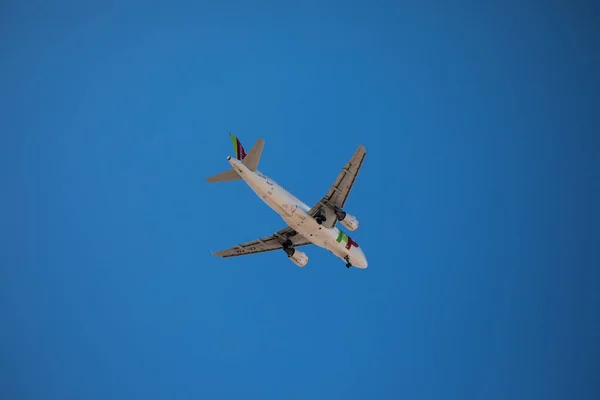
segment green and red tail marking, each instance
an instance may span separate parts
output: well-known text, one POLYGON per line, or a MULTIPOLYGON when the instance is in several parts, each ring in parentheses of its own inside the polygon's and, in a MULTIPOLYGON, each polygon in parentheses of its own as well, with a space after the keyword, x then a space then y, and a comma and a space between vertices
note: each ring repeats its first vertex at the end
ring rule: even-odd
POLYGON ((232 144, 234 148, 234 152, 236 153, 236 157, 238 160, 242 160, 246 157, 246 153, 241 143, 237 138, 236 136, 231 133, 230 134, 232 144))

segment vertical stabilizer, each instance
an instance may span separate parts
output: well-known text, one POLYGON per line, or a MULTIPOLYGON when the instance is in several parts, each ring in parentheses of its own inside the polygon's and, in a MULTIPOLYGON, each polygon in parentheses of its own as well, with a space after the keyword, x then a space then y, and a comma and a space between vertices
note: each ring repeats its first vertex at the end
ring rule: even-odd
POLYGON ((241 161, 242 160, 246 157, 246 154, 244 149, 241 143, 236 136, 231 133, 230 132, 230 136, 234 150, 235 155, 236 153, 236 158, 241 161))

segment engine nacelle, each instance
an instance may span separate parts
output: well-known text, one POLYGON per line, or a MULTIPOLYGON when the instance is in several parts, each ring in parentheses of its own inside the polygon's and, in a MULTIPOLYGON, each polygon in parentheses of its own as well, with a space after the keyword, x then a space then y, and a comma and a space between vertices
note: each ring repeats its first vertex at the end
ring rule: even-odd
POLYGON ((351 231, 355 231, 359 227, 359 223, 356 217, 347 213, 343 211, 338 211, 336 215, 341 224, 346 228, 351 231))
POLYGON ((297 250, 293 248, 286 249, 286 251, 288 255, 288 258, 295 264, 300 267, 303 267, 307 265, 308 261, 308 257, 304 252, 297 250))

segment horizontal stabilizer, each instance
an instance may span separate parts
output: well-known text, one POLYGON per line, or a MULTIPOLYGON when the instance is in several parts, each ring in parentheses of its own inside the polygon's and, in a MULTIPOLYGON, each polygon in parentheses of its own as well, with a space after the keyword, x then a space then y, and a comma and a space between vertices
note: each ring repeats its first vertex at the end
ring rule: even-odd
POLYGON ((224 182, 230 181, 241 180, 241 178, 239 174, 232 168, 232 169, 227 170, 206 179, 209 183, 224 182))
POLYGON ((258 139, 254 146, 250 150, 244 158, 242 162, 246 167, 252 171, 256 171, 260 160, 265 143, 263 139, 258 139))

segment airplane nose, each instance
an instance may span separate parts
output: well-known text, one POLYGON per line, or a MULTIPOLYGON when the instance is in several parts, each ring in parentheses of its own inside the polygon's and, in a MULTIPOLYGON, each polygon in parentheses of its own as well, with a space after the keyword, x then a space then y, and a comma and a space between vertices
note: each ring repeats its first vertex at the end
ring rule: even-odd
POLYGON ((362 269, 363 269, 367 268, 368 264, 368 263, 364 254, 361 250, 360 252, 357 256, 357 261, 356 266, 362 269))
POLYGON ((227 157, 228 162, 231 158, 231 156, 227 156, 227 157))
POLYGON ((362 261, 361 259, 361 265, 359 266, 363 269, 366 269, 368 265, 368 264, 367 260, 363 257, 362 261))

